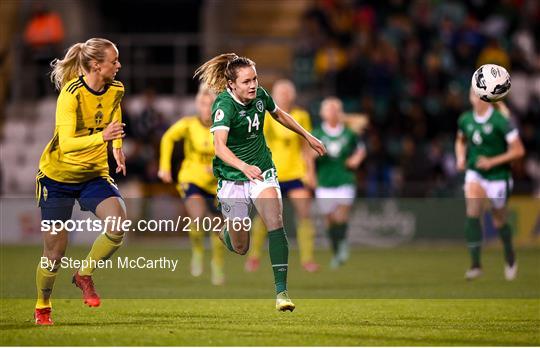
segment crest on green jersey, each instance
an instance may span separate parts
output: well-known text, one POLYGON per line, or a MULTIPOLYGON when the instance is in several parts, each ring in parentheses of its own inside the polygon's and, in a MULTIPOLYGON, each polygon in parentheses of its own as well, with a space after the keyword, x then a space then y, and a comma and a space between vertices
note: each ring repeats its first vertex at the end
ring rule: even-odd
POLYGON ((259 112, 263 112, 264 110, 264 106, 262 100, 257 100, 256 104, 256 108, 259 112))
POLYGON ((220 109, 218 109, 215 114, 214 122, 219 122, 219 121, 223 120, 224 116, 224 112, 220 109))
POLYGON ((483 125, 483 131, 485 134, 489 134, 491 133, 493 129, 493 125, 489 123, 487 123, 483 125))

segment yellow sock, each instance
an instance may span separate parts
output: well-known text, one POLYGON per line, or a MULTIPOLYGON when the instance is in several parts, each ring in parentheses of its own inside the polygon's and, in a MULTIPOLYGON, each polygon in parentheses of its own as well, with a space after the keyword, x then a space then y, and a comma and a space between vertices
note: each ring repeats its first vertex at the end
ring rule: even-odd
POLYGON ((57 269, 51 272, 49 269, 41 267, 41 264, 38 264, 36 272, 36 281, 37 295, 37 299, 35 307, 37 309, 52 307, 52 302, 51 304, 50 298, 54 285, 55 280, 57 272, 57 269))
POLYGON ((204 231, 201 231, 197 230, 197 227, 195 223, 191 223, 190 226, 189 235, 193 254, 197 254, 201 256, 204 254, 204 231))
POLYGON ((298 221, 297 234, 297 238, 300 256, 301 264, 314 261, 314 240, 315 230, 312 221, 309 219, 302 219, 298 221))
POLYGON ((221 241, 216 233, 211 232, 211 237, 210 235, 212 250, 212 259, 211 261, 214 266, 223 269, 224 265, 224 257, 225 247, 223 243, 221 241))
POLYGON ((265 226, 262 220, 258 215, 253 219, 251 239, 252 239, 250 250, 247 257, 260 259, 261 250, 266 240, 267 235, 267 231, 265 226))
POLYGON ((116 235, 106 232, 100 234, 96 239, 90 251, 85 260, 85 264, 89 267, 81 267, 79 270, 79 274, 82 276, 91 276, 95 268, 97 261, 109 259, 116 250, 122 245, 123 235, 116 235))

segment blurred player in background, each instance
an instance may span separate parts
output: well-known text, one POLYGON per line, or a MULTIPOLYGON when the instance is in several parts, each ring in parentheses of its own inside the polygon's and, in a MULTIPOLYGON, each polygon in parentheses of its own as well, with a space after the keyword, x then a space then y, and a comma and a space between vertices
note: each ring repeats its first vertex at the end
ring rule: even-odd
POLYGON ((315 192, 320 212, 325 215, 325 221, 334 256, 331 261, 331 267, 336 268, 343 264, 349 257, 346 235, 350 211, 356 194, 356 180, 355 171, 366 157, 366 152, 364 144, 358 140, 357 136, 345 123, 345 116, 343 110, 342 102, 337 97, 328 97, 323 100, 320 111, 322 122, 321 126, 313 131, 313 135, 321 140, 327 149, 327 154, 316 160, 316 166, 318 187, 315 192))
MULTIPOLYGON (((301 265, 307 272, 316 272, 320 266, 314 261, 314 243, 315 229, 310 216, 312 195, 310 190, 305 185, 312 189, 316 187, 315 174, 310 147, 301 136, 283 127, 273 118, 269 118, 264 127, 264 135, 272 154, 272 158, 275 164, 280 182, 281 193, 282 197, 290 197, 297 217, 297 236, 301 265)), ((275 82, 272 92, 272 96, 275 102, 284 111, 288 113, 307 131, 311 131, 311 124, 310 115, 304 110, 294 105, 296 96, 296 89, 290 80, 280 80, 275 82)), ((261 220, 257 215, 253 222, 252 245, 245 266, 246 271, 251 272, 255 271, 259 268, 261 250, 266 239, 266 230, 261 220)))
MULTIPOLYGON (((214 155, 213 137, 209 129, 212 124, 211 113, 212 104, 215 99, 215 94, 207 87, 201 85, 196 97, 196 106, 198 115, 181 118, 166 131, 161 140, 160 163, 158 175, 160 179, 166 183, 172 183, 171 166, 171 158, 175 142, 184 140, 184 152, 185 158, 178 173, 178 184, 177 188, 181 197, 185 200, 185 206, 191 221, 189 229, 189 234, 192 246, 191 274, 196 277, 200 276, 203 271, 204 241, 203 218, 208 217, 214 218, 214 206, 217 183, 212 171, 212 159, 214 155)), ((212 256, 211 267, 211 280, 214 285, 222 285, 225 279, 224 274, 224 247, 216 233, 211 233, 212 256)))
POLYGON ((465 233, 471 257, 471 267, 465 272, 465 278, 469 280, 477 278, 482 275, 482 270, 480 257, 482 238, 482 229, 480 219, 486 197, 490 201, 494 226, 497 230, 504 246, 505 265, 504 272, 506 280, 514 280, 517 274, 517 264, 512 243, 512 232, 507 220, 506 204, 513 185, 511 174, 510 162, 523 156, 525 151, 517 130, 511 121, 509 111, 503 102, 489 103, 483 101, 470 89, 469 98, 473 108, 461 115, 458 121, 458 131, 455 146, 457 169, 461 171, 466 170, 465 181, 466 214, 465 233))
MULTIPOLYGON (((125 90, 121 82, 114 80, 116 74, 121 67, 118 50, 114 44, 106 39, 92 38, 85 42, 72 45, 63 59, 53 61, 51 79, 60 91, 56 109, 56 126, 53 138, 43 151, 36 180, 36 193, 41 212, 42 220, 70 220, 76 199, 83 210, 91 211, 101 220, 108 218, 126 219, 125 204, 109 173, 107 149, 108 142, 112 141, 113 154, 117 165, 116 172, 126 174, 125 157, 122 150, 123 126, 120 105, 125 90)), ((43 255, 47 261, 47 268, 39 264, 36 272, 37 300, 35 310, 35 323, 41 325, 52 325, 50 298, 58 269, 68 243, 68 233, 64 230, 55 234, 43 230, 44 248, 43 255)), ((111 229, 102 232, 95 241, 85 261, 89 267, 79 269, 73 277, 73 283, 82 290, 84 301, 90 307, 100 306, 100 298, 94 288, 92 277, 97 261, 108 259, 121 246, 124 235, 122 230, 111 229)))
POLYGON ((221 232, 220 236, 230 251, 243 255, 248 251, 250 230, 249 211, 254 205, 269 232, 269 251, 274 275, 275 287, 277 295, 276 308, 281 311, 294 310, 295 306, 288 296, 287 287, 288 255, 288 243, 282 220, 282 203, 277 174, 263 134, 266 109, 281 124, 304 137, 312 148, 320 155, 324 155, 325 149, 321 142, 304 129, 288 114, 276 106, 271 96, 258 83, 255 63, 247 58, 228 53, 216 56, 199 67, 195 73, 202 81, 219 94, 212 108, 214 141, 216 157, 213 162, 214 174, 218 179, 217 194, 224 217, 230 221, 221 232), (236 223, 240 219, 243 223, 236 223))

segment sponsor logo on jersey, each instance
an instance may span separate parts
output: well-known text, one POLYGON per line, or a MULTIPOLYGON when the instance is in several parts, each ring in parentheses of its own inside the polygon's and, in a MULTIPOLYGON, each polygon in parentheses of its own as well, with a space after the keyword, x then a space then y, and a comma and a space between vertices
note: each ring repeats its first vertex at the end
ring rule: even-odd
POLYGON ((256 108, 259 112, 263 112, 264 110, 264 106, 262 100, 257 100, 256 104, 256 108))
POLYGON ((215 114, 214 121, 214 122, 218 122, 222 120, 223 120, 224 116, 224 112, 220 109, 218 109, 215 114))
POLYGON ((483 132, 486 134, 490 134, 492 132, 493 128, 492 124, 491 124, 487 123, 489 124, 484 124, 483 127, 483 132))
POLYGON ((240 118, 241 117, 245 117, 246 115, 246 111, 245 110, 241 110, 239 113, 240 118))

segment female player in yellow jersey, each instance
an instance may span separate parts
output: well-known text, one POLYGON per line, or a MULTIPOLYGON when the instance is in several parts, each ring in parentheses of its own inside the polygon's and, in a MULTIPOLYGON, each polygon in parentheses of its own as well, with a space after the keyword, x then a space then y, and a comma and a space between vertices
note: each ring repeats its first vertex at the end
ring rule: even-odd
MULTIPOLYGON (((297 218, 297 238, 300 255, 300 261, 303 268, 310 273, 318 270, 319 266, 314 259, 314 240, 315 230, 310 216, 312 195, 308 187, 315 190, 315 172, 309 146, 301 136, 285 128, 269 116, 265 125, 264 132, 268 147, 270 148, 280 181, 281 196, 291 198, 297 218)), ((311 123, 309 114, 304 110, 294 105, 296 97, 295 87, 290 80, 277 80, 273 87, 272 96, 276 104, 289 114, 307 131, 311 131, 311 123)), ((260 218, 256 217, 253 222, 252 243, 245 265, 246 271, 251 272, 256 271, 260 264, 260 253, 267 236, 266 230, 260 218)))
MULTIPOLYGON (((203 270, 204 234, 203 226, 208 225, 203 223, 203 219, 216 217, 217 209, 212 209, 217 188, 217 180, 212 173, 212 161, 214 154, 213 136, 209 129, 212 124, 211 111, 212 104, 215 99, 215 94, 202 84, 196 97, 197 116, 184 117, 171 126, 163 136, 161 142, 159 177, 166 183, 172 183, 171 168, 171 158, 175 141, 184 140, 184 151, 185 157, 178 175, 178 190, 181 197, 185 200, 185 204, 191 223, 189 230, 189 234, 192 246, 191 274, 196 277, 201 275, 203 270)), ((216 233, 211 233, 211 239, 213 254, 211 265, 211 280, 214 285, 220 285, 224 283, 223 261, 224 257, 224 247, 216 233)))
MULTIPOLYGON (((125 205, 117 188, 109 174, 107 147, 112 140, 113 154, 117 165, 116 172, 126 174, 125 157, 121 147, 124 135, 120 104, 125 91, 122 83, 113 79, 121 67, 117 47, 107 39, 93 38, 85 42, 72 45, 63 59, 53 61, 51 78, 60 92, 57 103, 55 133, 42 154, 36 179, 36 194, 42 217, 42 227, 45 221, 65 221, 71 218, 73 206, 76 199, 83 210, 91 211, 101 220, 126 219, 125 205)), ((36 271, 37 301, 35 308, 35 324, 52 326, 50 298, 57 273, 68 242, 68 233, 65 229, 56 233, 43 230, 44 247, 43 256, 36 271), (45 259, 47 266, 43 265, 45 259)), ((100 299, 94 288, 92 275, 98 261, 107 259, 122 245, 123 231, 110 228, 102 232, 95 241, 84 263, 89 266, 78 270, 73 277, 73 283, 82 290, 84 303, 91 307, 100 306, 100 299)))

